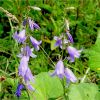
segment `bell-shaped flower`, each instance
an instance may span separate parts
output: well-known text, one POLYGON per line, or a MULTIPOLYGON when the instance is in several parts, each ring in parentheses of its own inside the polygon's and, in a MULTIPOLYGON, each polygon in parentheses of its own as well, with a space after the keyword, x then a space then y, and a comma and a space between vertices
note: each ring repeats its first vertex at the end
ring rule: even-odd
POLYGON ((56 75, 60 78, 63 78, 64 76, 64 65, 62 61, 60 59, 56 65, 55 71, 50 75, 52 76, 56 75))
POLYGON ((14 39, 17 40, 18 43, 24 43, 25 39, 26 40, 25 32, 24 28, 22 31, 18 32, 16 31, 14 35, 13 36, 14 39))
POLYGON ((18 69, 19 76, 23 77, 26 84, 27 86, 27 87, 30 87, 28 89, 34 90, 34 88, 31 86, 31 84, 29 83, 30 81, 34 82, 34 76, 32 75, 31 71, 28 66, 29 57, 24 56, 21 58, 20 64, 18 69), (31 88, 30 88, 31 87, 31 88))
POLYGON ((20 77, 21 76, 24 77, 28 68, 28 65, 29 57, 23 56, 21 59, 20 64, 18 69, 18 73, 20 77))
POLYGON ((21 93, 21 91, 24 87, 24 85, 22 84, 18 84, 17 89, 15 95, 18 97, 20 97, 21 93))
POLYGON ((39 49, 39 45, 43 42, 41 41, 37 41, 36 39, 31 36, 30 39, 31 42, 34 47, 38 52, 39 49))
POLYGON ((71 82, 70 81, 74 83, 78 80, 77 79, 73 72, 68 68, 65 68, 64 72, 65 74, 65 76, 67 80, 67 82, 71 82))
POLYGON ((37 24, 32 20, 29 18, 28 20, 29 26, 31 30, 38 29, 40 28, 38 24, 37 24))
POLYGON ((66 33, 68 37, 69 42, 72 43, 73 43, 73 38, 71 34, 70 34, 68 30, 66 33))
POLYGON ((30 80, 33 84, 34 82, 34 76, 32 74, 31 70, 28 68, 30 67, 28 67, 24 77, 25 82, 29 90, 35 90, 30 83, 30 80))
POLYGON ((78 50, 75 48, 71 46, 68 46, 67 49, 70 56, 69 58, 68 56, 68 60, 71 62, 74 62, 75 58, 79 58, 80 56, 80 52, 81 54, 82 50, 78 50))
POLYGON ((58 46, 62 49, 66 49, 65 48, 66 45, 64 45, 68 43, 68 40, 64 38, 62 37, 64 36, 56 37, 58 36, 54 36, 54 40, 56 40, 56 42, 54 46, 55 46, 59 47, 58 46))
POLYGON ((57 46, 58 48, 58 45, 61 49, 62 47, 62 38, 55 36, 54 35, 54 40, 56 40, 55 46, 57 46))
POLYGON ((35 58, 38 56, 34 54, 31 52, 35 49, 32 48, 32 50, 29 46, 25 46, 27 47, 21 48, 21 53, 18 55, 17 56, 21 58, 24 56, 28 57, 32 56, 30 57, 35 58))
POLYGON ((32 80, 30 81, 34 82, 34 76, 32 74, 30 69, 28 68, 30 67, 28 67, 25 74, 24 79, 26 82, 32 80))

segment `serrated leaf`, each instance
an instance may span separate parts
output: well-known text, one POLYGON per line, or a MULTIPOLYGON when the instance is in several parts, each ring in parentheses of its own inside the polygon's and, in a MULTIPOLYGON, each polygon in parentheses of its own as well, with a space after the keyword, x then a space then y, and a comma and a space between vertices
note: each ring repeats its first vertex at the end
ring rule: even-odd
POLYGON ((96 85, 92 83, 82 83, 77 85, 73 84, 71 85, 69 89, 70 89, 68 94, 69 100, 99 100, 97 99, 96 98, 98 92, 98 88, 97 85, 96 85))

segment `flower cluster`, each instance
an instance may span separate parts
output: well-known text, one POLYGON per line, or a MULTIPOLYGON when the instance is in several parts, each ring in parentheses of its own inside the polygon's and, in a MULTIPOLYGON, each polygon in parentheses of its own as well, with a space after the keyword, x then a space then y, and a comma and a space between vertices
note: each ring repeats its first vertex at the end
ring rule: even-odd
MULTIPOLYGON (((13 37, 18 43, 23 44, 23 47, 21 49, 21 53, 18 55, 17 56, 21 58, 20 63, 18 69, 18 75, 22 77, 23 81, 23 83, 19 83, 17 88, 16 93, 16 94, 18 98, 21 94, 21 90, 25 87, 23 86, 26 86, 27 89, 34 91, 34 89, 30 83, 30 81, 34 83, 34 76, 33 76, 31 71, 29 67, 28 68, 28 64, 30 57, 34 58, 38 57, 36 55, 32 53, 33 51, 33 47, 32 49, 27 45, 26 40, 28 37, 26 34, 26 30, 24 29, 20 31, 21 32, 16 31, 13 36, 13 37), (25 85, 23 85, 24 83, 25 85)), ((33 29, 38 29, 40 28, 34 21, 29 18, 28 19, 28 20, 25 19, 23 23, 23 27, 24 26, 28 24, 30 29, 33 31, 33 29)), ((39 50, 39 45, 43 42, 41 41, 37 41, 34 37, 30 36, 30 40, 33 46, 36 50, 39 50)))
MULTIPOLYGON (((54 36, 54 40, 57 42, 54 44, 54 46, 59 47, 63 50, 63 49, 67 50, 67 51, 69 55, 69 57, 67 57, 67 60, 71 61, 69 62, 74 62, 75 60, 75 58, 79 58, 80 56, 80 52, 81 54, 82 50, 78 50, 69 44, 73 44, 74 43, 73 38, 69 31, 69 23, 70 22, 66 21, 66 34, 63 33, 60 37, 54 36)), ((60 78, 63 79, 61 78, 66 77, 68 84, 71 80, 71 82, 76 82, 77 80, 76 76, 74 75, 72 71, 68 68, 64 67, 63 61, 61 60, 59 60, 56 65, 55 68, 55 70, 52 74, 52 76, 56 75, 60 78)))
POLYGON ((77 79, 75 75, 73 73, 69 68, 65 68, 62 60, 59 60, 56 65, 55 71, 51 74, 51 76, 55 76, 56 74, 59 78, 63 79, 61 78, 66 77, 67 81, 68 84, 70 81, 74 83, 75 81, 76 83, 77 79))
POLYGON ((75 60, 75 58, 79 58, 80 56, 81 51, 82 53, 82 48, 81 50, 77 50, 77 49, 70 45, 68 44, 73 44, 74 43, 73 38, 69 31, 69 24, 67 20, 67 25, 65 26, 67 26, 66 30, 66 34, 62 34, 60 37, 54 36, 54 40, 57 42, 54 44, 54 46, 59 47, 62 49, 64 49, 68 51, 69 55, 70 56, 66 58, 71 62, 74 62, 75 60), (66 48, 66 46, 67 46, 67 47, 66 48))

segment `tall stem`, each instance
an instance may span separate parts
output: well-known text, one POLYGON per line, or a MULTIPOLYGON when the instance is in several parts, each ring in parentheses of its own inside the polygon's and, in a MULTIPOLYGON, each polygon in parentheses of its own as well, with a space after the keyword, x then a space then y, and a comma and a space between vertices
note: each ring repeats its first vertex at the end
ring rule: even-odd
MULTIPOLYGON (((49 59, 52 63, 55 67, 55 65, 54 62, 52 60, 43 48, 40 46, 40 47, 49 59)), ((54 67, 53 66, 53 68, 54 68, 54 67)))
POLYGON ((86 72, 82 79, 80 83, 83 83, 85 81, 86 77, 90 70, 90 69, 89 67, 86 71, 86 72))

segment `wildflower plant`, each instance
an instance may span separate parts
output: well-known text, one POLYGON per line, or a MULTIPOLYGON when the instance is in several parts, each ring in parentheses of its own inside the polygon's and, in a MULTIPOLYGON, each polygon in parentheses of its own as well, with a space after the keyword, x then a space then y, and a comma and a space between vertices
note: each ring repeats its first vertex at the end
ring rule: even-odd
POLYGON ((28 89, 32 91, 36 90, 34 88, 30 83, 30 81, 34 83, 34 77, 28 65, 30 57, 35 58, 38 56, 34 54, 33 53, 34 48, 36 49, 37 50, 39 50, 39 46, 42 42, 43 41, 39 41, 39 42, 34 38, 31 36, 29 37, 27 33, 26 35, 27 30, 26 32, 26 24, 32 32, 34 29, 38 29, 40 28, 32 19, 28 18, 24 20, 23 23, 24 28, 19 32, 17 30, 13 35, 13 39, 15 39, 20 45, 21 43, 22 48, 21 46, 21 53, 16 56, 20 58, 20 63, 18 69, 18 75, 21 77, 22 83, 19 83, 16 91, 16 96, 19 97, 20 97, 21 93, 21 90, 26 87, 28 89), (30 39, 31 44, 32 42, 33 47, 35 47, 31 49, 30 47, 28 42, 27 44, 27 39, 30 39))
POLYGON ((98 87, 93 83, 99 83, 98 80, 99 74, 94 75, 94 73, 89 70, 92 69, 99 72, 99 61, 100 63, 99 56, 99 51, 100 37, 98 33, 98 36, 96 34, 96 32, 98 25, 96 18, 98 18, 99 12, 98 2, 90 1, 88 0, 83 2, 81 0, 77 2, 77 0, 73 1, 73 5, 71 0, 66 1, 54 0, 45 0, 41 1, 29 0, 6 0, 6 2, 3 0, 0 3, 0 15, 1 21, 6 23, 0 23, 0 36, 4 38, 0 40, 0 52, 1 56, 0 57, 3 62, 1 62, 0 75, 0 98, 4 100, 8 99, 11 100, 17 100, 15 99, 22 100, 59 100, 96 100, 99 98, 98 87), (91 50, 84 51, 79 45, 81 44, 87 47, 92 44, 97 37, 96 42, 91 50), (90 68, 88 67, 87 63, 88 59, 87 54, 87 51, 91 51, 90 52, 89 63, 90 68), (93 8, 91 11, 87 9, 92 7, 91 4, 94 3, 95 12, 93 8), (92 33, 93 37, 94 36, 91 42, 90 38, 92 33), (8 32, 8 28, 11 28, 11 32, 8 32), (7 32, 5 27, 7 23, 7 32), (8 21, 5 20, 7 15, 8 21), (85 8, 85 5, 90 7, 85 8), (1 15, 4 13, 6 16, 1 15), (83 54, 80 59, 81 53, 83 54), (4 33, 2 30, 4 27, 4 33), (51 50, 49 49, 51 45, 51 50), (4 67, 6 69, 3 71, 4 67), (93 35, 93 31, 95 34, 93 35), (8 50, 6 53, 6 49, 8 50), (5 30, 7 33, 6 35, 5 30))
POLYGON ((72 46, 74 42, 73 39, 72 35, 70 33, 69 23, 67 19, 65 22, 66 28, 66 33, 61 34, 61 36, 60 37, 56 36, 54 36, 54 40, 56 41, 54 45, 54 46, 59 47, 61 48, 59 49, 62 49, 63 54, 64 52, 63 53, 64 50, 68 52, 69 56, 67 57, 66 55, 65 59, 61 59, 64 57, 62 57, 63 55, 60 57, 55 67, 55 71, 51 74, 51 76, 55 76, 55 75, 62 79, 63 78, 65 77, 66 79, 67 84, 71 83, 70 82, 70 81, 74 83, 78 81, 78 79, 71 70, 72 69, 70 69, 66 66, 64 66, 64 62, 62 61, 67 60, 70 62, 75 62, 75 58, 79 58, 81 54, 82 50, 78 50, 72 46))
MULTIPOLYGON (((31 91, 35 91, 36 90, 34 86, 31 84, 35 84, 35 75, 34 77, 28 65, 30 58, 31 57, 36 59, 37 55, 36 56, 33 52, 33 50, 36 50, 38 52, 39 49, 40 51, 40 46, 42 42, 42 40, 39 41, 29 34, 28 35, 27 28, 31 31, 33 32, 36 29, 40 29, 40 26, 34 22, 31 18, 26 18, 28 19, 23 20, 22 25, 23 25, 23 29, 20 31, 18 32, 17 30, 13 35, 13 39, 18 42, 21 46, 21 53, 16 56, 20 58, 20 63, 18 69, 18 74, 21 78, 16 91, 16 96, 19 97, 20 97, 21 93, 21 91, 24 87, 25 88, 31 91), (30 40, 28 43, 27 40, 30 40), (31 43, 31 47, 30 45, 31 43), (31 48, 32 47, 34 48, 31 48)), ((68 58, 66 54, 65 60, 64 58, 63 60, 63 55, 61 56, 60 57, 56 65, 54 63, 52 60, 43 48, 41 46, 41 50, 43 50, 44 54, 50 59, 53 64, 55 68, 54 72, 49 75, 53 78, 53 76, 58 76, 62 81, 65 77, 66 79, 66 86, 69 86, 70 82, 72 82, 74 83, 78 81, 78 79, 71 70, 71 69, 64 65, 64 60, 70 61, 68 62, 74 62, 75 60, 75 58, 79 58, 80 56, 80 54, 82 50, 78 50, 71 45, 74 43, 72 35, 70 34, 69 23, 67 19, 66 21, 66 33, 62 33, 61 36, 54 36, 54 38, 55 42, 54 47, 60 47, 60 49, 61 49, 63 53, 67 51, 69 55, 68 58)))

